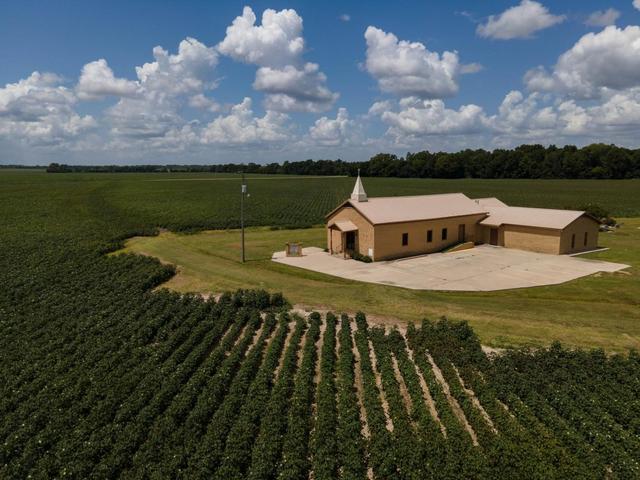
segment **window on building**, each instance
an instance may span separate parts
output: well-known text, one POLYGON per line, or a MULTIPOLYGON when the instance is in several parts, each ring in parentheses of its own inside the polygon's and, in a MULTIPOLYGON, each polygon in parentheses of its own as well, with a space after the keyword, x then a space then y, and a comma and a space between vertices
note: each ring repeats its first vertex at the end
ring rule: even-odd
POLYGON ((448 232, 447 228, 443 228, 442 231, 442 240, 447 240, 448 232))
POLYGON ((408 244, 408 233, 403 233, 402 236, 402 246, 407 246, 408 244))
POLYGON ((571 245, 571 249, 574 249, 575 247, 575 234, 572 234, 571 245))
POLYGON ((427 233, 427 243, 431 243, 433 240, 433 232, 432 230, 428 230, 427 233))
POLYGON ((585 232, 584 235, 584 246, 587 246, 588 240, 588 232, 585 232))

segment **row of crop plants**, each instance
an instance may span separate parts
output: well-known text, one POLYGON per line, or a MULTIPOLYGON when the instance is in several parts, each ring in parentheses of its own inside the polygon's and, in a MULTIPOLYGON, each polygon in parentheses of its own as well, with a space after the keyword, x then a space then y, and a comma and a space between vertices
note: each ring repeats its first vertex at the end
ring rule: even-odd
POLYGON ((322 341, 320 361, 320 377, 317 388, 316 397, 316 412, 311 441, 312 471, 316 480, 331 480, 337 477, 340 463, 338 459, 339 443, 337 438, 338 420, 338 412, 336 402, 337 391, 336 380, 336 327, 337 323, 336 318, 332 313, 328 313, 325 318, 325 330, 322 341))

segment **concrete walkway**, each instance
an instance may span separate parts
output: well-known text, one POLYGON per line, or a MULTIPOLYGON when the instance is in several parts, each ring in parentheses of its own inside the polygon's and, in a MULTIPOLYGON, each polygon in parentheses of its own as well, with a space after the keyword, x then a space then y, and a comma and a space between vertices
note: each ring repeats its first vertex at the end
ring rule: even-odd
POLYGON ((453 253, 439 253, 384 262, 365 263, 333 256, 316 247, 304 248, 302 257, 286 257, 284 252, 275 252, 272 261, 348 279, 423 290, 476 291, 490 291, 558 284, 599 272, 614 272, 628 267, 628 265, 561 255, 542 254, 486 245, 482 245, 472 249, 453 253))

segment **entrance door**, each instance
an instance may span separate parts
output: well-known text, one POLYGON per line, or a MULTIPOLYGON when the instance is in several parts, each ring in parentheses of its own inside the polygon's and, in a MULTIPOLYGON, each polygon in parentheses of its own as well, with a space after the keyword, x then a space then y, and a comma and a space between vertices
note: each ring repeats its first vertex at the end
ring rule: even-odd
POLYGON ((460 224, 458 228, 458 241, 461 242, 465 242, 466 238, 465 224, 460 224))
POLYGON ((497 246, 498 244, 498 229, 494 228, 493 227, 490 231, 490 244, 493 245, 497 246))
POLYGON ((348 231, 350 232, 346 232, 345 247, 347 251, 354 251, 355 249, 356 232, 352 231, 348 231))

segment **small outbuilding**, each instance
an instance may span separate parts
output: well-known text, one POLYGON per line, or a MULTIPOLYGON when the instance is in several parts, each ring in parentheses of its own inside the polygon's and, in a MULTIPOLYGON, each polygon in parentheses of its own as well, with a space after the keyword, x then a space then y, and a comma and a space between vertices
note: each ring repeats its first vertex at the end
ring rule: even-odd
POLYGON ((341 254, 346 258, 358 255, 368 256, 373 260, 386 260, 437 252, 461 243, 488 244, 544 253, 563 254, 591 250, 597 247, 599 222, 584 212, 578 211, 517 207, 510 207, 496 198, 483 198, 474 200, 461 193, 412 196, 382 197, 368 198, 359 174, 351 196, 327 215, 327 248, 333 254, 341 254))

